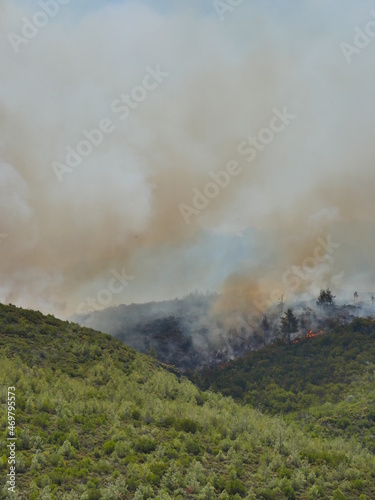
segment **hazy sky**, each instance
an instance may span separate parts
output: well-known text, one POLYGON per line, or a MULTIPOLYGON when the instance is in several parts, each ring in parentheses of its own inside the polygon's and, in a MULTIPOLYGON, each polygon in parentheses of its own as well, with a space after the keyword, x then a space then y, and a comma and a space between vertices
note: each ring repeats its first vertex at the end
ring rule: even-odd
POLYGON ((87 301, 92 297, 97 306, 172 298, 196 289, 209 289, 252 296, 252 286, 284 290, 281 277, 294 266, 300 266, 317 253, 318 239, 331 236, 338 245, 313 267, 298 292, 314 293, 322 286, 371 291, 375 277, 374 246, 374 100, 375 8, 372 2, 332 0, 214 2, 208 1, 135 1, 73 0, 64 5, 51 3, 44 14, 41 1, 3 0, 0 5, 0 300, 55 313, 62 316, 90 306, 87 301))

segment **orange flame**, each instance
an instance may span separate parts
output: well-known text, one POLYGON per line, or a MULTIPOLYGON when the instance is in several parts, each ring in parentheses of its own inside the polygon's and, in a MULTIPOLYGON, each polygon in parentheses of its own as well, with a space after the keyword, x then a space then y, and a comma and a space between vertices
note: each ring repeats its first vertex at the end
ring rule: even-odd
POLYGON ((294 344, 299 342, 302 340, 316 337, 321 335, 325 332, 322 330, 318 331, 320 332, 313 333, 313 332, 311 329, 304 337, 297 339, 293 340, 292 343, 294 343, 294 344))

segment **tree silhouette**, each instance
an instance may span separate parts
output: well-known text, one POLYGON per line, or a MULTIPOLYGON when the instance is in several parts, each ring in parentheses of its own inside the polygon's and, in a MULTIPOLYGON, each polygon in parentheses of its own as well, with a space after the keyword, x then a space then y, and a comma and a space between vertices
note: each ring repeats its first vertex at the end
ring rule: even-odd
POLYGON ((298 323, 297 319, 294 315, 292 309, 289 308, 285 313, 281 320, 281 328, 282 332, 286 335, 289 343, 291 342, 291 335, 292 333, 296 333, 298 330, 298 323))
POLYGON ((317 305, 322 306, 333 306, 335 297, 329 288, 325 289, 327 290, 321 290, 320 293, 317 303, 317 305))
POLYGON ((311 330, 312 326, 313 319, 315 315, 313 310, 309 307, 304 307, 302 312, 299 318, 300 327, 306 330, 311 330))
POLYGON ((284 295, 281 295, 281 296, 277 305, 279 312, 280 313, 282 314, 284 311, 284 295))
POLYGON ((268 316, 264 316, 262 322, 262 324, 261 324, 264 331, 268 331, 269 330, 271 326, 267 317, 268 316))

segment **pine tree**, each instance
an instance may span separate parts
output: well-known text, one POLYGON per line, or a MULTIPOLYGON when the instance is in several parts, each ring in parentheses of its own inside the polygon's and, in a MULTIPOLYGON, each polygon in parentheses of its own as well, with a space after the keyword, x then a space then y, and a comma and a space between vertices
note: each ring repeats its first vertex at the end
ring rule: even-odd
POLYGON ((282 332, 286 335, 289 343, 291 342, 291 335, 292 333, 296 333, 298 330, 298 321, 296 317, 294 315, 292 309, 289 308, 285 313, 282 319, 281 320, 281 328, 282 332))
POLYGON ((325 289, 327 290, 321 290, 320 293, 317 303, 317 305, 322 306, 333 306, 335 297, 329 288, 325 289))

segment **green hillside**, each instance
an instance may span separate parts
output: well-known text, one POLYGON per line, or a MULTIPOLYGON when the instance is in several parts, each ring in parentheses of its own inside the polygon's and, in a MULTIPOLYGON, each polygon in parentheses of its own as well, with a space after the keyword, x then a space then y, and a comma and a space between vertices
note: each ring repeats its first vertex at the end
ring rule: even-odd
POLYGON ((242 358, 213 369, 207 369, 196 375, 195 379, 201 388, 209 388, 234 396, 237 401, 243 401, 261 409, 268 414, 279 414, 288 415, 287 421, 297 421, 305 431, 311 431, 312 435, 355 438, 361 445, 375 453, 375 320, 355 318, 349 325, 341 325, 338 319, 325 334, 318 337, 305 339, 293 345, 279 343, 249 354, 242 358))
POLYGON ((129 348, 107 335, 36 312, 0 305, 0 325, 1 437, 0 442, 1 498, 42 499, 216 499, 240 498, 257 499, 375 499, 375 460, 373 454, 354 439, 348 440, 345 436, 321 435, 300 427, 298 422, 287 423, 284 418, 267 415, 261 410, 236 403, 232 399, 213 392, 203 392, 175 371, 129 348), (17 444, 16 481, 18 494, 9 493, 4 485, 9 468, 7 457, 7 389, 14 385, 16 396, 16 426, 17 444))

